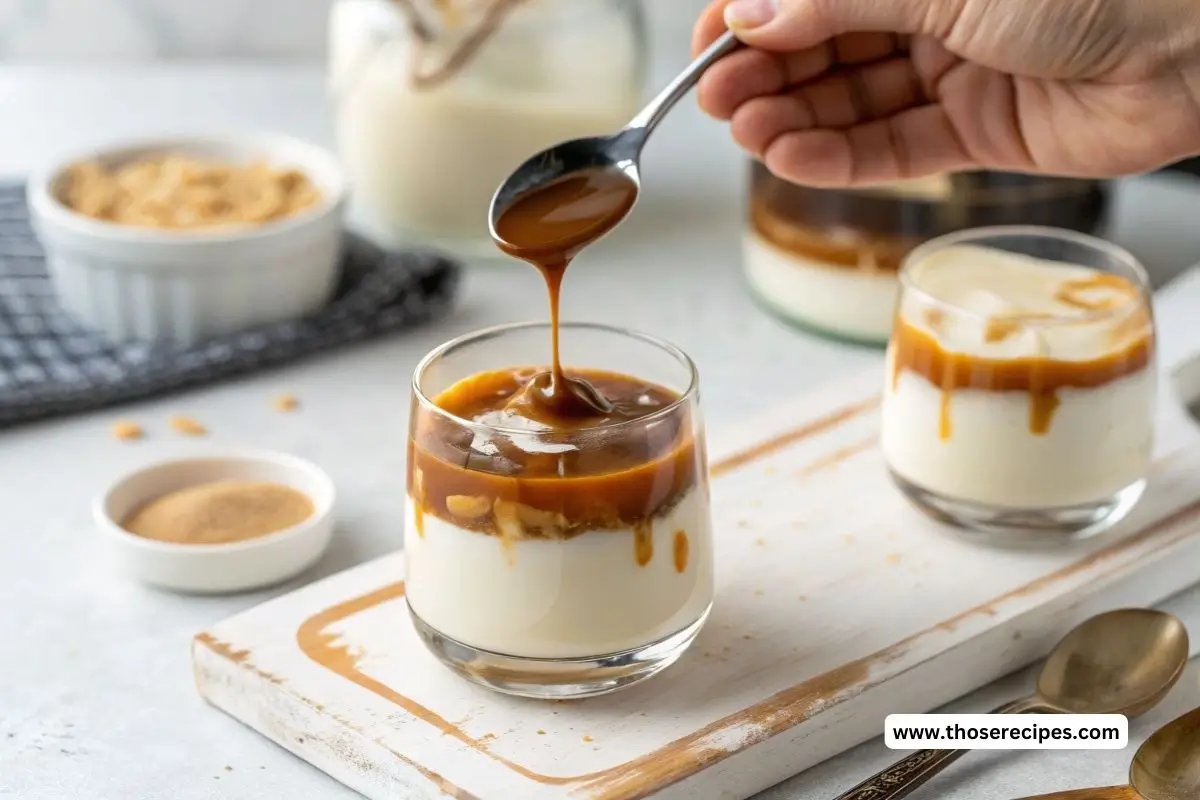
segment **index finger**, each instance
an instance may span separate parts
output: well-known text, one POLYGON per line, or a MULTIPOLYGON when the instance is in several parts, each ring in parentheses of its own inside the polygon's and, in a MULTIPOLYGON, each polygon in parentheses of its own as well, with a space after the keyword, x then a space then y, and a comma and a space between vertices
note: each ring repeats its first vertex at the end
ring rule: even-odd
POLYGON ((693 57, 697 56, 720 36, 726 32, 727 28, 724 18, 724 8, 732 0, 712 0, 699 17, 693 29, 692 46, 693 57))

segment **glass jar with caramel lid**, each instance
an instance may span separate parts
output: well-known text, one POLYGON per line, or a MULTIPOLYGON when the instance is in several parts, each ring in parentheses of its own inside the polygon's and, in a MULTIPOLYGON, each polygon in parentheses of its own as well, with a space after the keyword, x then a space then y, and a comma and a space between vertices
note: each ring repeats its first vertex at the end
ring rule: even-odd
POLYGON ((898 289, 897 272, 903 259, 914 247, 939 236, 969 228, 1019 224, 1048 226, 1093 234, 1103 231, 1111 204, 1109 184, 1095 181, 986 172, 946 175, 858 190, 818 190, 791 184, 773 175, 761 163, 752 164, 748 201, 748 222, 744 240, 744 269, 751 289, 764 308, 803 328, 838 339, 883 346, 890 336, 898 289))
POLYGON ((335 0, 330 19, 329 70, 338 146, 355 190, 350 213, 352 225, 384 245, 434 245, 462 257, 498 255, 486 226, 490 198, 503 179, 530 155, 563 140, 613 131, 625 125, 641 105, 646 57, 644 22, 638 0, 335 0))

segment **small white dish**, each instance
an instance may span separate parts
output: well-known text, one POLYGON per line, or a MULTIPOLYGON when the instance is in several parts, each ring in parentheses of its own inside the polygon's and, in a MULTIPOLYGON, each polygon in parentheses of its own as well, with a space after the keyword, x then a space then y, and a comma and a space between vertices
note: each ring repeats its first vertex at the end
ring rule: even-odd
POLYGON ((94 519, 109 541, 113 555, 124 573, 150 584, 187 593, 210 594, 245 591, 277 584, 297 575, 317 562, 327 549, 333 534, 333 510, 336 493, 332 479, 315 465, 293 456, 265 451, 241 450, 155 462, 121 477, 94 502, 94 519), (267 535, 235 543, 203 545, 181 544, 145 538, 126 531, 119 524, 142 505, 166 494, 192 486, 225 480, 270 481, 291 487, 309 496, 315 508, 311 516, 298 525, 267 535))
POLYGON ((82 324, 117 342, 135 340, 189 343, 259 325, 298 318, 327 304, 338 282, 348 186, 337 156, 307 142, 281 135, 257 134, 166 138, 113 145, 73 155, 28 181, 27 196, 33 225, 46 253, 47 263, 60 305, 82 324), (304 173, 322 193, 318 205, 288 217, 257 226, 175 230, 123 225, 90 218, 71 209, 59 199, 67 167, 88 160, 110 167, 146 156, 172 154, 233 163, 263 160, 275 167, 292 167, 304 173))

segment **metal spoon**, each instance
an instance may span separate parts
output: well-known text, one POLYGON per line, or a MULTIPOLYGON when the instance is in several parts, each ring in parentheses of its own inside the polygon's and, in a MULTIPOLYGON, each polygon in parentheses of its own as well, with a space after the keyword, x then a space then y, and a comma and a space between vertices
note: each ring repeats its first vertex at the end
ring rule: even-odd
MULTIPOLYGON (((1042 667, 1035 694, 1000 707, 990 713, 1017 713, 1122 714, 1134 718, 1156 705, 1176 683, 1186 666, 1190 652, 1186 626, 1173 615, 1150 609, 1122 609, 1101 614, 1080 624, 1058 643, 1042 667)), ((839 796, 836 800, 894 800, 905 797, 969 751, 964 750, 918 750, 839 796)))
POLYGON ((727 31, 703 52, 620 131, 612 135, 583 138, 560 143, 528 159, 503 182, 494 195, 490 207, 489 222, 492 235, 496 238, 496 221, 516 198, 571 173, 596 168, 612 167, 622 171, 640 188, 639 163, 641 152, 649 136, 668 112, 697 82, 706 69, 722 57, 738 48, 741 44, 732 32, 727 31))
POLYGON ((1196 709, 1169 723, 1150 736, 1136 752, 1129 772, 1129 785, 1059 792, 1026 798, 1022 800, 1193 800, 1200 796, 1200 709, 1196 709))

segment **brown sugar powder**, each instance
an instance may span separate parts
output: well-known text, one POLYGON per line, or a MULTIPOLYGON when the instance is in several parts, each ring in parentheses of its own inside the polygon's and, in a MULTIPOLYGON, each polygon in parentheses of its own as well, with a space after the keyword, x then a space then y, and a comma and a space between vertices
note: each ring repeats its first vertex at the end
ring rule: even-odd
POLYGON ((122 524, 123 529, 136 535, 165 542, 184 544, 225 544, 261 537, 296 525, 313 515, 314 507, 310 498, 293 488, 275 483, 261 482, 222 481, 195 486, 167 494, 154 500, 132 513, 122 524))

